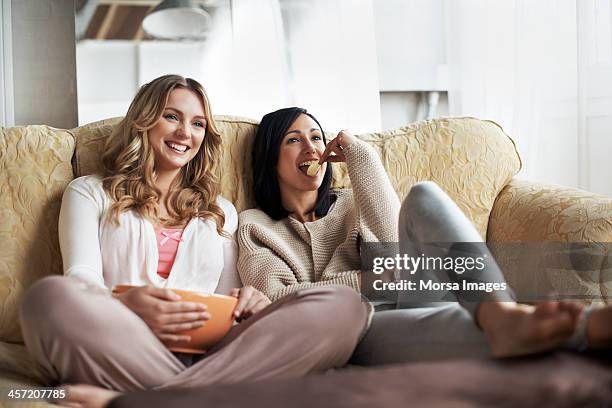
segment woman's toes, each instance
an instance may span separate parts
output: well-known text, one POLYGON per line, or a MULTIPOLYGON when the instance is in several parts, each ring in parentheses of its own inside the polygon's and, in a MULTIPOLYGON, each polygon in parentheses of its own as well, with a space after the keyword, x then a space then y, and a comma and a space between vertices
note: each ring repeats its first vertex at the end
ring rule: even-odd
POLYGON ((520 305, 501 307, 494 311, 493 318, 487 320, 488 324, 482 326, 490 341, 492 351, 495 356, 502 357, 521 355, 545 351, 558 346, 573 334, 577 325, 573 310, 568 312, 563 305, 558 302, 546 302, 536 306, 520 305))
POLYGON ((589 315, 589 319, 587 323, 586 331, 587 339, 589 347, 596 348, 607 348, 612 347, 612 306, 606 306, 592 310, 589 315))
POLYGON ((566 311, 572 316, 574 325, 577 327, 584 312, 585 308, 583 304, 576 302, 567 301, 562 303, 562 308, 566 311))
POLYGON ((561 310, 557 315, 544 317, 538 316, 534 316, 533 329, 531 330, 532 336, 535 341, 540 340, 545 341, 548 339, 555 341, 558 337, 562 340, 571 336, 576 327, 574 317, 568 313, 561 310))

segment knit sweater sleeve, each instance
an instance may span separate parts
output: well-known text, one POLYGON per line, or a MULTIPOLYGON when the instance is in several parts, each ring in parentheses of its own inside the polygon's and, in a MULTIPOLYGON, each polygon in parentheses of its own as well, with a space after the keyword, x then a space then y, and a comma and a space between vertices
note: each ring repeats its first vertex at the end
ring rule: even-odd
POLYGON ((398 242, 397 222, 399 218, 400 204, 399 199, 392 185, 377 153, 370 145, 358 139, 344 150, 349 177, 352 185, 353 195, 356 207, 360 232, 366 230, 375 237, 363 237, 368 240, 374 239, 380 242, 398 242))

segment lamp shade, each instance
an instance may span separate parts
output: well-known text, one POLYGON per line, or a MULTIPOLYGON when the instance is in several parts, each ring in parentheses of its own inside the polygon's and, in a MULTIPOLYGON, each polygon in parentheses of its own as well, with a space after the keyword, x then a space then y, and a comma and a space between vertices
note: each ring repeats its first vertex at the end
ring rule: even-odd
POLYGON ((185 39, 200 40, 206 38, 206 33, 209 29, 212 19, 210 15, 204 8, 200 1, 192 0, 164 0, 158 5, 147 15, 143 21, 143 28, 145 32, 155 38, 176 40, 185 39))

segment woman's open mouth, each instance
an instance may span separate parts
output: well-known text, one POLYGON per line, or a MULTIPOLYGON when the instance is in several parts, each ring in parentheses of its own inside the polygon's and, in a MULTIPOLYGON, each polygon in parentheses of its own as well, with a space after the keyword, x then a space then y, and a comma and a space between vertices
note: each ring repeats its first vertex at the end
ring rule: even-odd
POLYGON ((306 161, 299 164, 298 167, 301 172, 310 177, 315 177, 319 172, 320 166, 318 165, 318 161, 316 160, 312 160, 310 161, 306 161), (315 169, 315 165, 319 167, 315 169), (312 170, 311 168, 312 165, 312 170))
POLYGON ((188 146, 173 142, 167 141, 165 143, 169 148, 178 153, 185 153, 186 151, 190 149, 188 146))

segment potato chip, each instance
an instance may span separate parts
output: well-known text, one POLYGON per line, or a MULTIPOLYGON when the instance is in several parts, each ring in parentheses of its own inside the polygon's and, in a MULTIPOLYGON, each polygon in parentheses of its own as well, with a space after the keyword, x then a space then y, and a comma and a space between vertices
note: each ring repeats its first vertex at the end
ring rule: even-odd
POLYGON ((318 162, 315 162, 310 164, 307 170, 307 175, 311 176, 315 176, 318 172, 321 166, 318 162))

